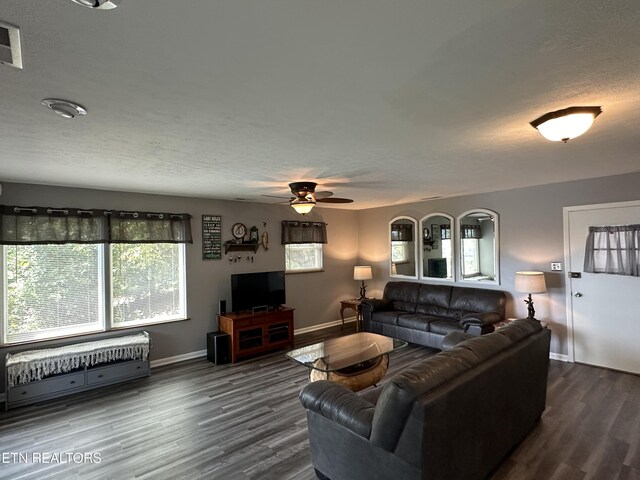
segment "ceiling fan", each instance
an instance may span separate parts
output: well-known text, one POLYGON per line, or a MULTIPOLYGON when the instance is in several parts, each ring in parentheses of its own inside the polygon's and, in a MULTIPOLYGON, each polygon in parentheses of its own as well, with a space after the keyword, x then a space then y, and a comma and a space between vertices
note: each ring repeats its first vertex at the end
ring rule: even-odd
POLYGON ((288 202, 290 206, 303 215, 309 212, 318 203, 352 203, 353 199, 333 197, 333 192, 327 191, 322 191, 316 192, 317 183, 313 182, 293 182, 288 185, 293 195, 288 202))

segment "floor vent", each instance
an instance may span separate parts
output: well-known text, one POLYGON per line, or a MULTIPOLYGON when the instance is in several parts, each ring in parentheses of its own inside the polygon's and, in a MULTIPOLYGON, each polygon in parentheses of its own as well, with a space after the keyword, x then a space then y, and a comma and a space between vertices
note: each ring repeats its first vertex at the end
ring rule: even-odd
POLYGON ((0 22, 0 63, 13 66, 22 69, 22 61, 20 39, 20 33, 18 27, 0 22))

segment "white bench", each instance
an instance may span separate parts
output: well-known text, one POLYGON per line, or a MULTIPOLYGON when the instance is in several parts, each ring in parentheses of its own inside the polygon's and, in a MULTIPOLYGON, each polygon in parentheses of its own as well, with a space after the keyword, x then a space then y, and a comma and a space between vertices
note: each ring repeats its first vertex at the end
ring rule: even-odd
POLYGON ((30 350, 14 353, 7 353, 5 362, 6 374, 6 408, 33 403, 135 378, 149 375, 149 364, 148 357, 151 344, 149 335, 146 331, 141 333, 72 344, 56 347, 30 350))

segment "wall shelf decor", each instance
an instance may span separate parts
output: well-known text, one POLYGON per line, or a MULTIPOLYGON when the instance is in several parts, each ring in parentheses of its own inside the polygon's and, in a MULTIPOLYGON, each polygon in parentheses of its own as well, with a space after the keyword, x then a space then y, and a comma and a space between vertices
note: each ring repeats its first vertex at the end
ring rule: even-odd
POLYGON ((237 243, 233 241, 228 241, 224 243, 224 250, 225 256, 228 252, 241 251, 252 251, 256 253, 261 244, 257 243, 237 243))

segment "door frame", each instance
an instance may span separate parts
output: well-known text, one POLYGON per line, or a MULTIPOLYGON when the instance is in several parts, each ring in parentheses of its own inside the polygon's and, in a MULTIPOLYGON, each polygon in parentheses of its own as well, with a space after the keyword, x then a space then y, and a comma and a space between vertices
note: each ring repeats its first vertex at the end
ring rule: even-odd
POLYGON ((571 280, 569 276, 570 254, 569 216, 571 212, 613 208, 640 207, 640 200, 605 203, 563 207, 563 226, 564 248, 564 262, 566 278, 565 289, 566 322, 567 342, 567 358, 569 362, 575 363, 574 336, 574 328, 572 302, 572 295, 571 280))

